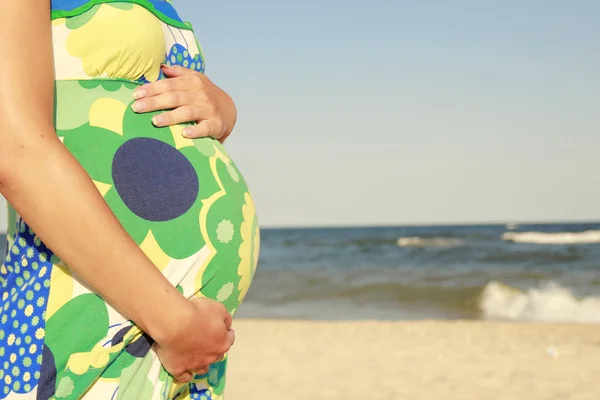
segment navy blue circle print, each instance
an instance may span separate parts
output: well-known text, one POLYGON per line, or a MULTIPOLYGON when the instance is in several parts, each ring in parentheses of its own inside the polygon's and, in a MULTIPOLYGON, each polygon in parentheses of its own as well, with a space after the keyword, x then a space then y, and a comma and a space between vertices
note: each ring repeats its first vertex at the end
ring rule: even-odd
POLYGON ((113 181, 119 195, 130 210, 138 216, 150 221, 167 221, 179 217, 189 210, 198 196, 199 185, 197 173, 188 159, 176 149, 168 144, 152 138, 134 138, 124 143, 117 151, 113 159, 112 168, 113 181))

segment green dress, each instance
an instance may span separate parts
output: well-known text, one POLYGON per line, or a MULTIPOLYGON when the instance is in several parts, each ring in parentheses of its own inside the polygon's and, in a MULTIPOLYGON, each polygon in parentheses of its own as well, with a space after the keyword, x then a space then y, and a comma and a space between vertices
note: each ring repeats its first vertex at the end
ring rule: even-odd
MULTIPOLYGON (((233 315, 248 291, 256 266, 259 249, 259 230, 253 202, 243 177, 220 143, 210 138, 189 140, 181 137, 182 125, 156 129, 150 121, 155 113, 137 114, 132 111, 133 92, 141 84, 163 78, 160 63, 180 65, 203 73, 205 64, 202 51, 189 24, 182 21, 170 3, 164 0, 52 0, 52 25, 55 67, 55 128, 60 139, 86 170, 105 200, 126 230, 169 281, 188 298, 203 296, 222 302, 233 315)), ((191 384, 177 384, 162 367, 152 347, 152 340, 83 283, 36 235, 26 222, 9 205, 9 226, 7 252, 0 268, 0 399, 223 399, 227 359, 212 365, 205 376, 196 376, 191 384)))

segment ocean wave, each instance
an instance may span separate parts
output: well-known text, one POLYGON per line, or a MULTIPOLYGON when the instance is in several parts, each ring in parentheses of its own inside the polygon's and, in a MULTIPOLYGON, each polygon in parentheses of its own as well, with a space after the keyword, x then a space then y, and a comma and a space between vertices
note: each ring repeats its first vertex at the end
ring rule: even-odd
POLYGON ((556 322, 577 322, 600 323, 600 297, 593 296, 578 298, 568 289, 554 282, 550 282, 538 288, 532 288, 522 291, 500 282, 492 281, 487 284, 483 290, 479 300, 479 305, 483 319, 496 320, 510 320, 556 322))
POLYGON ((585 259, 585 253, 577 248, 570 247, 567 249, 558 249, 554 251, 547 248, 542 248, 538 251, 512 251, 501 249, 484 253, 481 257, 477 258, 477 262, 503 264, 526 263, 530 265, 534 263, 546 265, 560 263, 574 263, 585 259))
POLYGON ((600 296, 578 297, 570 289, 552 281, 550 276, 537 272, 518 271, 490 279, 475 271, 461 274, 449 272, 435 279, 428 279, 429 273, 424 276, 410 276, 405 273, 356 271, 339 274, 331 274, 326 271, 273 271, 263 274, 258 274, 253 284, 255 289, 249 293, 249 298, 256 306, 271 307, 305 307, 307 315, 319 314, 316 304, 338 307, 341 314, 351 313, 354 307, 366 307, 380 314, 388 313, 390 317, 401 314, 415 317, 432 316, 436 318, 530 321, 600 323, 600 296), (527 283, 527 289, 521 290, 503 283, 503 281, 527 283), (539 286, 536 282, 550 282, 539 286))
POLYGON ((502 236, 502 240, 518 243, 547 244, 581 244, 600 243, 600 230, 590 230, 582 232, 558 232, 554 233, 540 232, 505 232, 502 236))
POLYGON ((325 247, 336 248, 341 247, 345 248, 349 246, 355 246, 362 247, 373 246, 392 245, 396 242, 395 238, 377 237, 372 238, 363 238, 343 240, 339 241, 331 240, 322 240, 308 241, 305 239, 286 239, 282 241, 280 245, 284 247, 303 247, 314 248, 325 247))
POLYGON ((456 247, 464 245, 465 241, 462 239, 442 237, 402 237, 397 240, 397 246, 402 247, 456 247))
POLYGON ((443 304, 456 301, 476 300, 483 286, 478 283, 467 287, 456 282, 457 277, 469 278, 470 274, 448 273, 434 280, 427 280, 429 274, 417 271, 401 271, 385 269, 366 268, 361 270, 347 271, 343 272, 322 270, 301 271, 287 270, 264 270, 256 275, 253 285, 258 289, 253 291, 253 297, 258 301, 290 302, 312 300, 336 300, 345 299, 350 301, 371 302, 376 303, 381 301, 407 305, 412 303, 443 304))

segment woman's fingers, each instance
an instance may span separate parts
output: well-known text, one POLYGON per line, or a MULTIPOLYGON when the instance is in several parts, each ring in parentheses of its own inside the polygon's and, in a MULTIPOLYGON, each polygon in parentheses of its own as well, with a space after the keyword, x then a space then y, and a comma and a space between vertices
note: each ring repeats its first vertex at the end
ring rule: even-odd
POLYGON ((188 383, 192 381, 193 379, 193 374, 190 372, 185 372, 173 378, 179 383, 188 383))
POLYGON ((236 121, 237 112, 231 98, 201 73, 179 66, 162 66, 163 72, 168 78, 141 86, 134 92, 135 100, 131 108, 138 113, 142 113, 169 110, 153 116, 152 121, 155 126, 162 127, 191 122, 197 123, 187 127, 182 131, 183 137, 190 138, 211 137, 217 139, 222 143, 230 133, 236 121))
POLYGON ((231 327, 233 320, 233 318, 230 313, 226 312, 224 314, 224 320, 226 329, 231 330, 232 330, 231 327))
POLYGON ((184 136, 188 138, 210 137, 219 138, 224 134, 225 128, 224 124, 220 117, 218 112, 212 103, 203 97, 202 93, 198 93, 181 91, 177 91, 160 94, 152 97, 148 97, 135 101, 131 106, 134 111, 138 113, 143 113, 164 110, 171 110, 153 116, 152 121, 155 126, 160 127, 173 125, 190 122, 198 122, 198 124, 186 127, 184 131, 184 136))
POLYGON ((163 337, 160 341, 155 342, 154 349, 162 365, 179 382, 186 383, 193 379, 194 374, 205 374, 208 370, 209 366, 222 359, 224 354, 231 348, 233 333, 229 333, 224 323, 227 310, 222 304, 212 299, 198 297, 189 302, 190 308, 188 312, 182 313, 182 330, 173 332, 172 336, 163 337))
POLYGON ((230 341, 230 344, 232 347, 235 342, 235 333, 234 329, 229 329, 228 332, 229 337, 230 341))
POLYGON ((204 85, 204 81, 202 75, 191 70, 190 73, 183 73, 180 75, 171 77, 168 79, 163 79, 143 85, 136 89, 133 95, 135 99, 139 99, 151 97, 170 92, 177 91, 185 91, 202 88, 204 85))
POLYGON ((225 355, 223 354, 218 356, 212 356, 207 359, 205 363, 200 364, 196 363, 189 363, 190 360, 184 360, 189 362, 180 364, 178 367, 174 367, 168 363, 166 365, 162 359, 161 361, 165 369, 170 373, 177 382, 182 383, 187 383, 193 380, 195 375, 204 375, 208 373, 211 364, 218 361, 224 359, 225 355))
POLYGON ((152 121, 155 126, 160 127, 169 126, 183 123, 200 121, 195 125, 186 126, 183 132, 185 138, 196 138, 209 136, 217 139, 223 135, 224 127, 223 123, 210 108, 197 105, 183 105, 171 111, 158 114, 152 117, 152 121))
POLYGON ((193 373, 193 375, 204 375, 208 373, 209 367, 210 366, 205 366, 207 367, 202 368, 192 371, 193 373))
POLYGON ((176 91, 159 94, 158 95, 137 100, 131 106, 133 110, 138 113, 142 113, 163 110, 174 109, 185 104, 190 104, 191 101, 189 92, 181 91, 176 91))
POLYGON ((187 126, 183 131, 184 137, 192 139, 194 138, 209 137, 219 139, 223 134, 222 122, 216 120, 202 120, 196 125, 187 126))
POLYGON ((191 75, 200 74, 200 73, 185 67, 175 65, 173 66, 162 65, 161 68, 164 74, 169 78, 178 77, 187 75, 191 75))
POLYGON ((155 126, 168 126, 183 123, 197 121, 206 117, 206 113, 201 106, 189 105, 184 105, 173 110, 153 116, 152 121, 155 126))

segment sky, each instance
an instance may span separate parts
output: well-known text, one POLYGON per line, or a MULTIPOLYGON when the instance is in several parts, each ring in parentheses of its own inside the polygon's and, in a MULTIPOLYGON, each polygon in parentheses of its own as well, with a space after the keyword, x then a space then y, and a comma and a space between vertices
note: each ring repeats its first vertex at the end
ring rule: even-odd
POLYGON ((316 226, 377 225, 600 220, 600 171, 597 151, 600 147, 600 33, 600 2, 546 0, 463 1, 339 0, 270 1, 174 0, 181 16, 192 23, 207 57, 207 76, 233 96, 238 108, 238 123, 226 146, 250 186, 262 226, 316 226))

